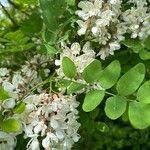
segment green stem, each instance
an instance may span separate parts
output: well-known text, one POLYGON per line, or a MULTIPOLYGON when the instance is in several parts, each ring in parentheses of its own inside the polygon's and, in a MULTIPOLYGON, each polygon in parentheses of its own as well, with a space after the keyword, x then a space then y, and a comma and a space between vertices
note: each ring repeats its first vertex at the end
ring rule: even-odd
POLYGON ((115 94, 108 92, 105 91, 105 93, 112 96, 117 96, 115 94))

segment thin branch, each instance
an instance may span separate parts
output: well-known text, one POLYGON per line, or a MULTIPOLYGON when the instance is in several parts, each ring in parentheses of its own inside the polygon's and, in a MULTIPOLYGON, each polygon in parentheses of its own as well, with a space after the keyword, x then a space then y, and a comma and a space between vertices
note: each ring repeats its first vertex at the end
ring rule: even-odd
POLYGON ((27 16, 29 16, 29 14, 22 10, 21 11, 19 6, 20 5, 18 5, 12 1, 11 0, 7 0, 9 3, 10 4, 16 9, 20 11, 26 15, 27 16))
POLYGON ((7 0, 9 3, 10 4, 17 9, 19 9, 19 6, 17 4, 10 0, 7 0))
POLYGON ((9 19, 14 25, 15 26, 17 27, 18 26, 15 20, 14 20, 6 9, 0 1, 0 6, 1 6, 4 12, 7 16, 9 19))

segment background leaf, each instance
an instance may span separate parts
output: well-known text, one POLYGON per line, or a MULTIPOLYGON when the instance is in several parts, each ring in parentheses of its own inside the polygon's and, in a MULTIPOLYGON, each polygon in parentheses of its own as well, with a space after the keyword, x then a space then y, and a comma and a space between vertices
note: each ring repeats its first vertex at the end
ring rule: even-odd
POLYGON ((59 21, 61 17, 65 11, 67 6, 65 0, 40 0, 40 5, 43 13, 43 17, 44 21, 45 24, 48 29, 53 32, 59 29, 59 21))
POLYGON ((150 37, 149 35, 147 39, 145 39, 144 44, 148 51, 149 49, 150 51, 150 37))
POLYGON ((39 33, 41 31, 43 24, 43 22, 41 18, 41 14, 37 11, 35 12, 26 20, 21 24, 21 30, 24 34, 29 35, 36 34, 34 33, 39 33))
POLYGON ((142 60, 146 60, 150 59, 150 51, 144 50, 143 50, 139 52, 139 55, 142 60))

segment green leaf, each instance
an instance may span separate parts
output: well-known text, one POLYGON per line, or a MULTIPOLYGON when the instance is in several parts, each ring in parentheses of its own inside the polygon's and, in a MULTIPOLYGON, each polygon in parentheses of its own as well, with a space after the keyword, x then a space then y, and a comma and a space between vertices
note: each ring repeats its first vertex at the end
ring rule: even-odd
POLYGON ((67 4, 71 6, 75 6, 75 0, 66 0, 67 4))
POLYGON ((86 86, 87 85, 76 82, 72 82, 67 88, 67 94, 70 94, 75 93, 86 87, 86 86))
POLYGON ((150 51, 150 36, 148 36, 148 37, 144 42, 144 44, 148 51, 149 49, 150 51))
POLYGON ((104 97, 105 93, 105 91, 101 90, 94 90, 90 91, 86 94, 82 107, 85 112, 89 112, 93 110, 100 104, 104 97))
POLYGON ((86 82, 91 83, 97 81, 99 78, 101 70, 101 62, 97 60, 95 60, 87 66, 84 70, 82 74, 83 77, 86 82))
POLYGON ((3 121, 1 125, 1 127, 2 131, 7 132, 17 132, 21 131, 21 126, 19 122, 17 120, 13 119, 8 119, 4 121, 3 121))
POLYGON ((43 24, 41 17, 41 14, 36 11, 37 12, 34 12, 30 17, 29 15, 29 19, 27 19, 24 21, 23 22, 21 25, 21 29, 24 34, 28 35, 32 35, 36 33, 39 33, 41 31, 43 24))
POLYGON ((74 78, 76 76, 77 72, 76 67, 73 61, 67 57, 64 57, 62 61, 62 65, 63 71, 66 77, 70 78, 74 78))
POLYGON ((38 2, 38 0, 15 0, 18 2, 24 4, 37 4, 38 2))
POLYGON ((48 45, 55 45, 58 37, 57 33, 58 34, 57 32, 53 32, 49 31, 46 27, 46 29, 44 29, 42 33, 42 37, 45 43, 48 43, 48 45))
POLYGON ((24 34, 20 31, 22 30, 18 30, 13 32, 9 32, 3 36, 5 37, 4 38, 15 41, 18 41, 19 43, 20 39, 24 38, 24 34))
POLYGON ((141 102, 146 103, 150 103, 150 81, 148 81, 144 83, 139 89, 137 93, 137 100, 139 100, 141 102))
POLYGON ((4 87, 0 87, 0 101, 3 101, 9 98, 10 97, 8 93, 9 92, 7 92, 2 88, 4 87))
POLYGON ((25 106, 26 106, 24 102, 22 102, 18 104, 13 110, 14 113, 22 114, 20 113, 24 112, 25 108, 25 106))
POLYGON ((129 119, 131 123, 135 128, 142 129, 147 128, 150 124, 150 105, 139 102, 134 101, 130 103, 129 104, 129 109, 128 111, 129 119))
POLYGON ((146 60, 150 59, 150 51, 144 50, 143 50, 139 52, 139 55, 142 60, 146 60))
POLYGON ((59 79, 57 83, 59 85, 57 86, 66 87, 67 88, 71 83, 72 81, 71 80, 63 79, 59 79))
POLYGON ((112 87, 117 81, 120 75, 121 69, 119 61, 116 60, 114 61, 107 66, 101 73, 99 79, 100 84, 103 88, 108 89, 112 87))
POLYGON ((126 96, 131 94, 136 91, 142 82, 144 78, 145 74, 145 68, 144 64, 140 63, 136 65, 123 75, 119 80, 117 84, 117 90, 120 95, 126 96))
POLYGON ((46 50, 47 48, 47 53, 51 55, 56 55, 54 54, 58 53, 58 50, 52 46, 48 44, 45 44, 46 50))
POLYGON ((105 108, 105 112, 108 117, 113 120, 117 119, 118 118, 124 113, 126 109, 127 101, 125 97, 117 96, 113 96, 115 97, 111 97, 106 100, 105 108))
POLYGON ((40 0, 40 4, 43 14, 43 16, 44 22, 47 28, 51 31, 55 31, 59 29, 59 21, 61 17, 65 11, 67 6, 65 0, 40 0))
MULTIPOLYGON (((23 50, 22 51, 24 50, 25 51, 25 50, 28 50, 36 46, 33 43, 26 43, 26 45, 23 45, 23 50)), ((19 51, 19 50, 18 50, 19 51)), ((21 50, 20 51, 21 51, 21 50)))
POLYGON ((122 42, 124 45, 131 49, 136 53, 138 53, 142 50, 144 50, 144 46, 143 46, 141 41, 137 39, 126 38, 125 41, 122 42))

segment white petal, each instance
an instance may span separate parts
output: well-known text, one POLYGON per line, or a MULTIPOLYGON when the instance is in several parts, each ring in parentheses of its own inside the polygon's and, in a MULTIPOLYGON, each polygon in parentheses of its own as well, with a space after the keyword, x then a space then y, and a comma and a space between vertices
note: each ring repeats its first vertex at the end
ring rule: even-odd
POLYGON ((3 86, 5 91, 11 92, 15 90, 15 88, 10 82, 4 81, 2 85, 3 86))
POLYGON ((20 74, 16 74, 13 76, 12 83, 14 86, 14 87, 18 87, 19 84, 23 84, 23 80, 20 74))
POLYGON ((56 120, 52 119, 51 120, 50 124, 52 128, 57 129, 59 126, 58 122, 56 120))
POLYGON ((6 76, 9 72, 7 69, 8 68, 0 68, 0 77, 6 76))
POLYGON ((71 50, 73 55, 79 55, 81 48, 80 44, 76 42, 71 45, 71 50))
POLYGON ((64 137, 64 136, 62 132, 60 131, 56 131, 56 135, 61 141, 64 137))
POLYGON ((56 66, 60 66, 61 65, 61 61, 59 60, 55 60, 55 64, 56 66))
POLYGON ((15 99, 11 98, 8 99, 3 102, 3 107, 7 109, 11 109, 14 108, 15 104, 15 99))
POLYGON ((74 134, 72 137, 74 142, 78 142, 79 138, 80 140, 80 135, 78 134, 74 134))
POLYGON ((58 142, 58 140, 57 136, 53 133, 47 133, 47 136, 52 140, 56 142, 58 142))
POLYGON ((31 150, 40 150, 39 145, 39 141, 37 139, 33 139, 33 140, 30 146, 31 150))
POLYGON ((77 32, 79 36, 84 35, 86 32, 86 28, 82 28, 77 31, 77 32))
POLYGON ((35 126, 34 131, 35 133, 39 133, 42 129, 42 128, 41 124, 37 124, 39 125, 35 126))
POLYGON ((48 136, 42 140, 42 145, 45 149, 49 148, 50 144, 50 140, 48 136))

